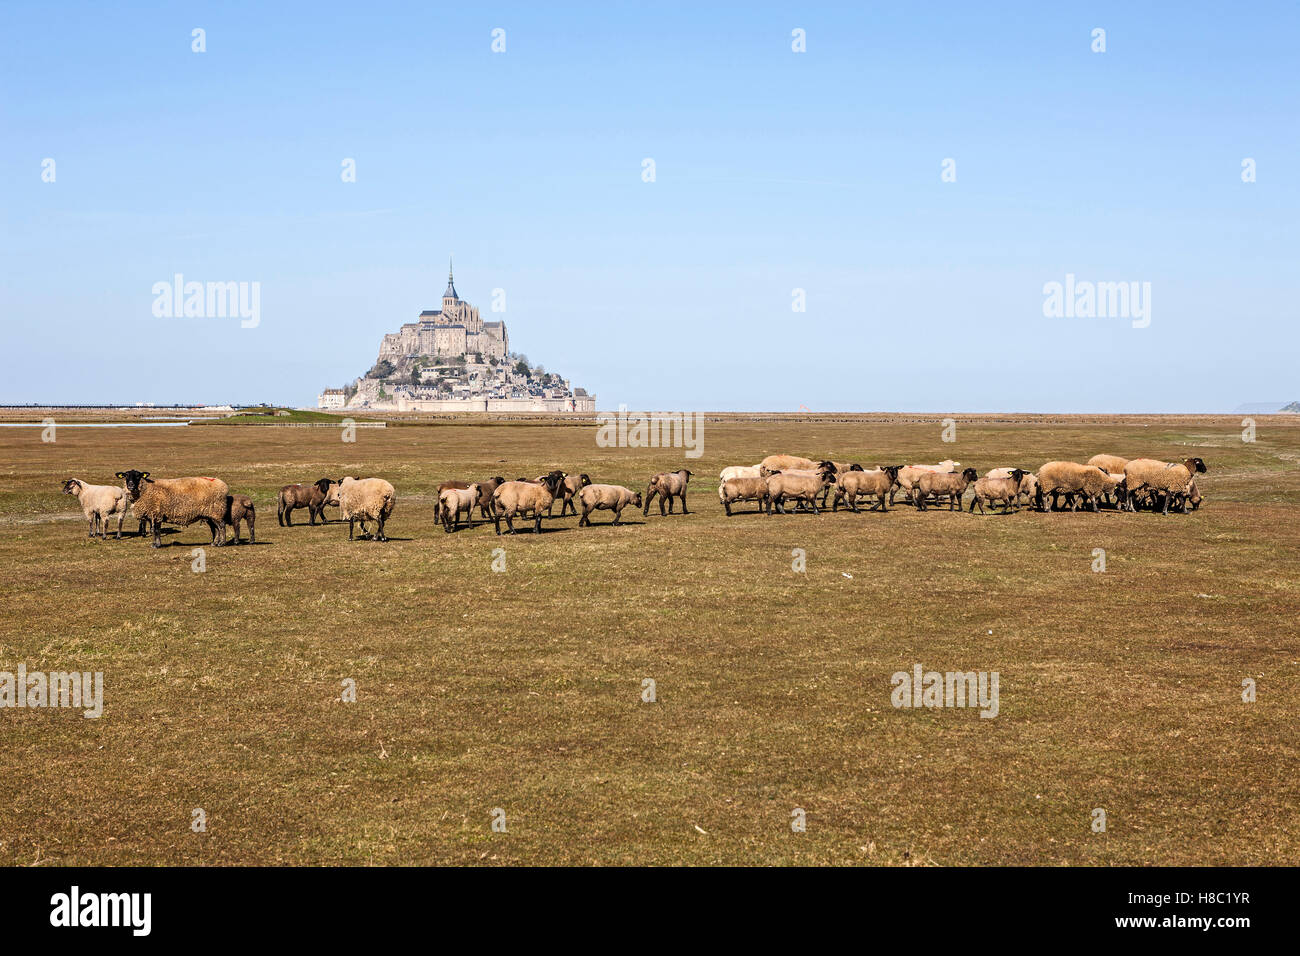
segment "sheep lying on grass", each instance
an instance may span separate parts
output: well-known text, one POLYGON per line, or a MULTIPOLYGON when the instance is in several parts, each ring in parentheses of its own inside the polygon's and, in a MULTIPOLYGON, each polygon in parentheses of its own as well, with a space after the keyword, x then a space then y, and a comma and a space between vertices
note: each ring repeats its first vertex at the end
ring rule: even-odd
POLYGON ((719 486, 719 499, 729 517, 733 514, 731 505, 738 501, 758 501, 758 512, 765 512, 768 496, 768 482, 766 478, 754 476, 726 478, 719 486))
POLYGON ((561 471, 554 470, 538 483, 520 479, 505 482, 493 492, 493 515, 497 534, 501 535, 500 522, 504 516, 510 534, 516 533, 512 520, 514 516, 533 516, 535 520, 534 533, 540 533, 543 512, 553 503, 564 476, 561 471))
POLYGON ((92 485, 75 478, 68 478, 63 485, 62 492, 77 497, 83 509, 83 514, 89 522, 89 537, 94 538, 98 532, 102 540, 106 540, 108 521, 111 516, 117 515, 116 539, 121 539, 122 524, 129 505, 124 488, 114 486, 92 485))
POLYGON ((255 543, 255 508, 252 500, 248 495, 238 494, 236 495, 227 495, 223 524, 233 529, 234 535, 233 544, 237 545, 241 544, 240 535, 240 528, 241 522, 247 523, 249 544, 255 543))
POLYGON ((642 508, 644 515, 648 515, 651 502, 658 495, 661 515, 665 515, 665 502, 667 502, 666 514, 672 514, 673 499, 680 496, 683 514, 689 514, 686 501, 687 484, 693 473, 684 468, 674 472, 657 473, 650 479, 642 508))
POLYGON ((582 507, 579 527, 592 525, 589 515, 594 510, 611 510, 614 514, 612 525, 620 525, 621 510, 630 505, 635 508, 641 506, 641 494, 623 486, 604 484, 587 484, 580 489, 577 495, 582 507))
MULTIPOLYGON (((978 503, 981 515, 985 513, 984 506, 986 502, 990 504, 1000 501, 1004 503, 1004 513, 1019 509, 1018 498, 1025 472, 1018 468, 1009 469, 1009 474, 1004 476, 994 476, 993 472, 974 482, 973 497, 968 509, 973 513, 978 503)), ((1000 472, 1006 469, 995 469, 1000 472)))
POLYGON ((310 525, 315 525, 319 517, 322 523, 329 523, 323 513, 324 508, 330 500, 334 486, 338 484, 336 480, 328 478, 322 478, 309 485, 295 484, 285 485, 280 489, 277 499, 277 521, 280 526, 292 526, 291 514, 294 509, 308 508, 310 525))
POLYGON ((937 503, 939 498, 946 496, 949 500, 950 510, 961 510, 961 500, 967 486, 979 478, 975 469, 967 467, 961 474, 933 472, 924 472, 917 478, 913 488, 913 500, 918 510, 926 511, 926 500, 930 495, 934 495, 937 503))
POLYGON ((439 493, 439 517, 447 533, 459 528, 460 514, 465 513, 467 523, 472 523, 473 508, 480 503, 481 490, 479 484, 471 484, 464 488, 444 488, 439 493))
POLYGON ((350 476, 344 478, 334 487, 328 504, 340 506, 342 518, 349 523, 349 541, 354 540, 355 522, 359 520, 361 524, 362 539, 371 536, 366 525, 371 521, 376 522, 378 528, 371 539, 382 542, 388 540, 384 532, 385 525, 395 509, 396 495, 394 486, 384 479, 371 477, 359 479, 350 476))
MULTIPOLYGON (((1138 459, 1128 462, 1124 470, 1127 488, 1130 493, 1141 491, 1150 496, 1153 511, 1158 500, 1163 499, 1162 514, 1167 515, 1171 502, 1178 500, 1181 513, 1186 513, 1195 474, 1206 472, 1207 467, 1200 457, 1190 457, 1179 463, 1171 463, 1148 459, 1138 459)), ((1130 500, 1127 504, 1127 510, 1136 510, 1134 502, 1130 500)))
POLYGON ((213 546, 220 547, 225 543, 225 516, 228 488, 225 482, 211 477, 191 477, 171 479, 152 479, 149 472, 131 470, 115 473, 125 482, 126 495, 131 504, 133 516, 149 523, 153 535, 152 548, 161 547, 161 527, 164 520, 184 526, 200 521, 206 522, 211 532, 213 546))
POLYGON ((877 502, 870 510, 888 511, 888 496, 896 487, 901 465, 880 466, 874 471, 854 470, 837 473, 834 489, 835 496, 831 510, 836 511, 841 500, 845 500, 849 509, 854 512, 858 512, 857 500, 859 496, 864 498, 877 497, 877 502))

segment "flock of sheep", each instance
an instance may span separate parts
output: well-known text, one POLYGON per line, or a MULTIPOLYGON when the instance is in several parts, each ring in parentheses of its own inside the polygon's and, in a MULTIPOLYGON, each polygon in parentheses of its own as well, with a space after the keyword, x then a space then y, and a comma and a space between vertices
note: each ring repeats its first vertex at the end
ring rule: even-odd
MULTIPOLYGON (((878 466, 870 471, 855 463, 811 459, 781 454, 751 466, 730 466, 722 470, 717 495, 729 517, 736 502, 755 502, 764 514, 785 513, 786 502, 817 514, 833 493, 832 511, 842 502, 853 512, 874 498, 871 510, 887 511, 899 492, 918 510, 946 502, 950 510, 961 510, 966 489, 972 489, 969 511, 1001 503, 1005 512, 1019 509, 1024 499, 1040 510, 1055 510, 1062 505, 1076 512, 1082 505, 1098 511, 1103 501, 1127 512, 1143 507, 1166 514, 1172 504, 1184 513, 1202 503, 1194 478, 1207 469, 1200 457, 1175 462, 1096 455, 1086 464, 1052 460, 1033 473, 1014 467, 994 468, 984 476, 949 459, 934 465, 878 466)), ((473 522, 474 509, 500 533, 503 518, 510 534, 516 533, 514 518, 533 519, 535 533, 559 501, 561 518, 571 511, 580 526, 590 526, 592 511, 610 510, 617 526, 626 507, 640 508, 646 516, 657 497, 661 515, 672 513, 676 500, 687 515, 686 490, 692 474, 688 469, 653 474, 644 494, 620 485, 593 483, 587 474, 570 475, 558 469, 536 477, 507 480, 499 476, 479 482, 445 481, 438 488, 437 518, 448 533, 473 522)), ((152 478, 149 472, 130 470, 116 473, 123 485, 93 485, 73 477, 64 481, 63 492, 79 498, 92 537, 107 538, 110 518, 117 517, 117 539, 128 511, 139 521, 138 534, 152 533, 152 547, 160 547, 163 522, 186 526, 201 521, 209 526, 214 547, 227 544, 227 527, 234 530, 233 544, 240 544, 241 523, 247 527, 249 543, 255 541, 255 507, 249 495, 231 494, 225 482, 212 477, 152 478)), ((292 526, 292 511, 307 508, 310 523, 325 522, 324 507, 337 506, 353 540, 357 521, 363 537, 386 542, 385 528, 398 500, 393 484, 381 478, 341 478, 283 486, 277 497, 277 520, 281 526, 292 526)))
POLYGON ((1065 461, 1049 461, 1035 473, 1016 467, 996 467, 980 478, 976 470, 949 459, 934 465, 887 465, 868 470, 855 463, 811 459, 782 454, 769 456, 756 465, 725 467, 720 475, 719 497, 729 517, 735 502, 754 501, 764 513, 783 513, 786 500, 817 513, 819 497, 822 509, 833 492, 832 511, 842 502, 856 513, 859 499, 875 501, 871 509, 886 511, 900 491, 919 510, 946 501, 950 510, 961 510, 964 493, 971 488, 970 511, 1001 503, 1004 511, 1019 510, 1022 498, 1041 510, 1056 510, 1063 503, 1074 512, 1084 505, 1096 512, 1113 497, 1118 510, 1136 511, 1141 506, 1167 514, 1172 503, 1184 513, 1198 508, 1202 500, 1194 476, 1207 470, 1199 456, 1172 463, 1149 459, 1126 459, 1111 455, 1095 455, 1087 464, 1065 461))

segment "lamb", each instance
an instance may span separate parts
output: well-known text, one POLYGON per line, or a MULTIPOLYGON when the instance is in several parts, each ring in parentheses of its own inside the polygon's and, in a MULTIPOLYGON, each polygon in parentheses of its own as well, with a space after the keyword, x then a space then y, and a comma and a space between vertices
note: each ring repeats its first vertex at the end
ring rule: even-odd
POLYGON ((667 513, 672 514, 673 499, 680 496, 683 514, 689 514, 686 499, 687 484, 693 473, 685 468, 674 472, 657 473, 650 480, 644 500, 643 513, 648 515, 651 502, 657 494, 660 504, 661 516, 665 515, 665 502, 667 502, 667 513))
POLYGON ((201 520, 207 524, 211 532, 213 546, 220 547, 225 543, 225 516, 228 487, 224 481, 209 477, 190 477, 171 479, 152 479, 149 472, 134 470, 116 472, 116 476, 124 481, 127 498, 130 502, 133 515, 151 525, 153 539, 151 547, 161 548, 161 527, 164 520, 185 526, 201 520))
MULTIPOLYGON (((970 512, 974 512, 976 505, 979 505, 980 513, 984 514, 984 503, 1004 502, 1004 513, 1010 512, 1014 506, 1017 511, 1019 507, 1018 499, 1021 483, 1026 472, 1018 468, 1013 468, 1007 476, 993 476, 993 472, 977 480, 974 485, 972 500, 969 507, 970 512)), ((995 471, 1002 471, 1005 469, 995 469, 995 471)))
POLYGON ((871 510, 888 511, 888 495, 897 485, 898 476, 901 466, 897 465, 879 466, 876 470, 870 471, 857 470, 837 473, 833 510, 838 510, 838 505, 841 499, 845 499, 850 510, 858 513, 857 500, 859 496, 868 497, 875 496, 878 500, 871 510))
POLYGON ((1099 511, 1098 498, 1106 490, 1114 490, 1121 479, 1109 475, 1099 467, 1066 461, 1052 461, 1043 465, 1037 473, 1037 487, 1035 493, 1035 504, 1041 510, 1053 510, 1057 508, 1059 495, 1066 494, 1072 511, 1077 511, 1081 503, 1087 503, 1094 512, 1099 511), (1049 493, 1052 497, 1051 508, 1045 507, 1045 499, 1049 493))
POLYGON ((907 498, 911 500, 916 483, 923 473, 955 473, 961 463, 950 460, 945 460, 936 465, 909 465, 901 468, 898 477, 898 488, 890 491, 890 504, 894 504, 894 494, 901 489, 907 498))
MULTIPOLYGON (((571 475, 565 474, 559 486, 559 499, 562 505, 561 517, 565 516, 567 509, 577 516, 577 509, 573 500, 582 488, 591 485, 591 479, 587 474, 583 473, 578 475, 571 475)), ((550 516, 551 509, 549 507, 546 515, 550 516)))
POLYGON ((223 525, 231 527, 234 532, 234 539, 233 544, 237 545, 241 544, 240 533, 241 521, 247 524, 250 545, 255 543, 255 508, 252 500, 248 495, 239 494, 237 495, 227 495, 223 521, 223 525))
POLYGON ((349 523, 349 541, 354 541, 355 521, 361 521, 362 540, 369 536, 375 541, 383 542, 389 540, 384 533, 385 524, 395 510, 396 496, 394 485, 381 478, 370 477, 358 479, 350 476, 342 479, 334 488, 328 504, 340 506, 342 518, 349 523), (369 535, 367 521, 377 522, 377 530, 374 535, 369 535))
POLYGON ((968 467, 961 473, 923 472, 914 484, 913 493, 914 502, 918 510, 925 510, 925 501, 929 495, 944 496, 949 498, 950 510, 961 510, 961 500, 967 486, 979 478, 975 469, 968 467))
POLYGON ((1027 473, 1022 476, 1019 488, 1020 497, 1024 498, 1026 502, 1031 502, 1036 499, 1038 486, 1038 479, 1036 473, 1027 473))
POLYGON ((766 478, 754 476, 726 478, 719 486, 719 498, 728 516, 732 515, 731 505, 738 501, 757 501, 759 513, 765 510, 768 497, 768 482, 766 478))
POLYGON ((332 488, 338 484, 336 479, 322 478, 310 485, 292 484, 284 486, 280 489, 277 499, 277 521, 280 526, 292 526, 291 515, 293 510, 306 507, 309 512, 310 524, 314 526, 320 517, 322 523, 328 523, 323 514, 324 508, 332 496, 332 488))
MULTIPOLYGON (((1186 514, 1190 487, 1196 474, 1206 472, 1206 465, 1200 457, 1190 457, 1179 463, 1168 463, 1150 459, 1138 459, 1128 462, 1124 470, 1127 487, 1130 493, 1141 490, 1164 497, 1162 513, 1167 515, 1170 502, 1177 496, 1180 501, 1180 510, 1186 514)), ((1129 510, 1134 510, 1133 503, 1129 501, 1129 510)))
POLYGON ((510 534, 515 534, 512 518, 516 515, 533 515, 535 519, 534 533, 540 533, 543 512, 553 503, 564 476, 562 471, 554 470, 537 483, 524 480, 506 481, 493 491, 493 515, 497 534, 501 535, 500 520, 505 517, 510 534))
POLYGON ((63 485, 63 493, 76 496, 82 507, 84 516, 89 522, 89 537, 94 538, 98 530, 102 540, 107 540, 108 519, 113 515, 117 515, 116 539, 121 539, 121 528, 129 505, 124 488, 113 486, 92 485, 75 478, 68 478, 63 485))
POLYGON ((479 484, 471 484, 464 488, 445 487, 439 491, 439 517, 444 526, 444 531, 448 533, 459 528, 460 514, 465 513, 467 522, 472 524, 473 508, 480 503, 481 490, 479 484))
POLYGON ((626 506, 641 507, 641 494, 623 486, 604 484, 588 484, 580 488, 578 496, 582 506, 582 512, 578 526, 591 526, 590 513, 594 510, 610 510, 614 511, 613 525, 620 525, 621 512, 626 506))
POLYGON ((779 471, 774 472, 766 478, 768 489, 767 514, 771 515, 774 505, 777 513, 786 513, 783 505, 786 498, 804 502, 811 507, 813 514, 819 514, 816 499, 830 485, 834 483, 834 474, 833 467, 824 467, 811 474, 791 474, 779 471))

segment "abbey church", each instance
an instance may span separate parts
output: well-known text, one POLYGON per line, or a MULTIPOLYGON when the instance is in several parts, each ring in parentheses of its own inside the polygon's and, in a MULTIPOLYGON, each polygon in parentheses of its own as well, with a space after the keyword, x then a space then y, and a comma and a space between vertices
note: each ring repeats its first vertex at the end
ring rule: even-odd
POLYGON ((482 321, 478 308, 461 299, 455 289, 453 274, 449 268, 449 275, 440 310, 421 312, 417 321, 402 325, 397 332, 384 335, 378 359, 395 362, 403 357, 424 356, 439 358, 465 357, 469 361, 478 355, 478 361, 485 362, 491 359, 503 360, 510 350, 504 321, 482 321))

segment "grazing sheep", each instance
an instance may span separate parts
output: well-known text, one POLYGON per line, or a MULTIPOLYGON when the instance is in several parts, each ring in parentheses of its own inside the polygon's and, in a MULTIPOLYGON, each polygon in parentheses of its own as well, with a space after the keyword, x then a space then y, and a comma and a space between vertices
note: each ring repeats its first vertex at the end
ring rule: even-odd
POLYGON ((89 537, 94 538, 98 532, 104 541, 107 537, 108 519, 113 515, 117 515, 116 539, 121 539, 121 528, 129 505, 124 488, 113 486, 91 485, 75 478, 68 478, 63 485, 62 492, 77 497, 83 509, 83 514, 89 522, 89 537))
POLYGON ((1116 489, 1120 479, 1110 476, 1100 468, 1069 461, 1053 461, 1045 464, 1038 470, 1035 503, 1040 510, 1055 510, 1058 506, 1059 495, 1065 494, 1071 511, 1077 511, 1081 504, 1086 504, 1095 512, 1099 510, 1098 498, 1104 491, 1116 489), (1046 497, 1049 493, 1052 497, 1051 507, 1046 507, 1046 497))
POLYGON ((255 543, 255 508, 252 500, 248 495, 238 494, 236 495, 227 495, 223 521, 223 525, 231 527, 234 533, 233 544, 237 545, 241 544, 240 533, 241 522, 247 523, 249 544, 255 543))
POLYGON ((925 472, 916 479, 913 490, 913 497, 917 509, 922 511, 926 509, 925 501, 930 494, 936 495, 936 503, 940 496, 947 496, 949 500, 950 510, 961 510, 961 500, 967 486, 979 478, 975 469, 968 467, 962 473, 925 472))
POLYGON ((1189 483, 1185 497, 1187 502, 1191 504, 1191 509, 1194 511, 1198 510, 1203 498, 1199 493, 1196 486, 1195 478, 1189 483))
POLYGON ((190 477, 171 479, 152 479, 149 472, 131 470, 115 473, 125 482, 126 498, 130 501, 133 515, 151 525, 153 539, 151 547, 161 548, 161 527, 164 520, 185 526, 201 520, 207 524, 211 532, 213 546, 220 547, 225 543, 225 517, 228 488, 224 481, 208 477, 190 477))
POLYGON ((719 499, 729 517, 733 514, 731 505, 738 501, 757 501, 759 513, 765 511, 768 498, 768 482, 766 478, 754 476, 726 478, 719 486, 719 499))
MULTIPOLYGON (((992 504, 999 501, 1004 502, 1004 513, 1010 512, 1012 508, 1019 509, 1018 497, 1025 472, 1018 468, 1013 468, 1008 475, 994 477, 992 472, 975 482, 969 510, 973 513, 978 503, 981 515, 985 513, 984 506, 985 502, 992 504)), ((1000 472, 1005 469, 995 469, 1000 472)))
MULTIPOLYGON (((586 473, 576 475, 565 474, 558 489, 558 498, 562 503, 561 517, 565 516, 567 509, 577 516, 578 512, 573 500, 581 489, 591 484, 591 479, 586 473)), ((549 507, 546 514, 549 518, 551 511, 549 507)))
POLYGON ((277 521, 280 526, 292 526, 291 515, 293 510, 306 507, 309 512, 310 524, 314 526, 320 517, 322 523, 329 523, 322 512, 332 496, 332 490, 338 483, 336 479, 322 478, 310 485, 292 484, 284 486, 280 489, 277 499, 277 521))
MULTIPOLYGON (((1128 462, 1124 470, 1127 487, 1130 493, 1141 490, 1152 496, 1153 510, 1157 498, 1163 498, 1162 514, 1168 514, 1169 505, 1175 498, 1179 499, 1181 513, 1186 513, 1190 487, 1196 474, 1206 472, 1207 468, 1201 457, 1190 457, 1179 463, 1170 463, 1149 459, 1136 459, 1128 462)), ((1131 499, 1128 504, 1128 510, 1136 510, 1131 499)))
POLYGON ((874 471, 855 470, 837 473, 832 511, 837 511, 839 502, 844 498, 849 509, 858 513, 857 497, 877 497, 877 502, 870 510, 888 511, 888 495, 897 485, 898 476, 901 465, 880 466, 874 471))
POLYGON ((956 473, 960 463, 950 460, 945 460, 936 465, 910 465, 900 468, 897 489, 891 490, 890 497, 890 504, 894 504, 894 494, 899 490, 903 491, 905 498, 911 500, 916 483, 922 474, 928 473, 956 473))
POLYGON ((578 495, 582 508, 579 527, 592 525, 589 515, 594 510, 610 510, 614 512, 613 525, 620 525, 621 511, 630 504, 635 508, 641 506, 641 494, 623 486, 604 484, 588 484, 580 488, 578 495))
POLYGON ((532 514, 535 519, 534 533, 540 533, 543 512, 553 503, 564 476, 562 471, 554 470, 539 482, 534 482, 523 479, 505 482, 493 491, 493 515, 497 534, 501 535, 500 520, 505 517, 510 535, 515 533, 512 517, 516 515, 525 516, 532 514))
POLYGON ((680 496, 683 514, 689 514, 686 499, 687 484, 693 473, 685 468, 674 472, 657 473, 650 480, 644 500, 643 511, 644 515, 648 515, 651 502, 658 494, 661 516, 665 515, 665 502, 667 502, 667 515, 672 513, 673 499, 680 496))
POLYGON ((724 482, 733 478, 755 478, 762 477, 761 472, 761 464, 757 464, 752 466, 729 466, 723 469, 720 474, 720 482, 724 482))
POLYGON ((439 517, 444 526, 444 531, 448 533, 459 528, 460 514, 465 513, 467 522, 472 524, 473 507, 480 503, 481 487, 477 484, 471 484, 464 488, 444 487, 439 492, 439 517))
POLYGON ((340 506, 342 518, 349 523, 349 541, 354 540, 355 522, 359 520, 361 524, 362 540, 370 535, 372 540, 381 542, 389 540, 384 533, 385 524, 395 510, 396 494, 394 486, 384 479, 372 477, 359 479, 350 476, 344 478, 334 487, 328 504, 340 506), (372 536, 366 527, 369 521, 377 522, 377 530, 372 536))
POLYGON ((835 481, 833 467, 824 467, 813 473, 793 474, 777 471, 767 476, 768 493, 767 514, 772 514, 773 506, 778 513, 785 513, 784 502, 787 498, 806 503, 814 514, 818 514, 817 497, 835 481))

